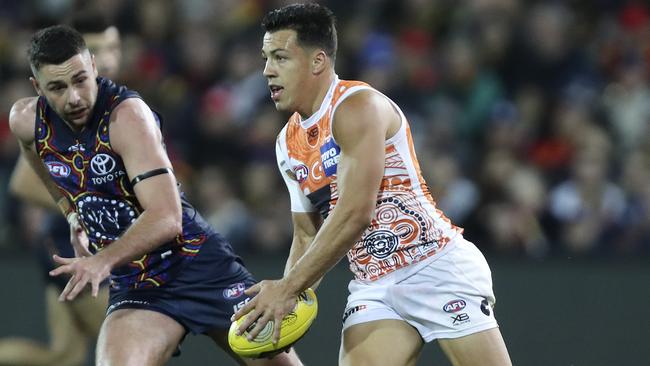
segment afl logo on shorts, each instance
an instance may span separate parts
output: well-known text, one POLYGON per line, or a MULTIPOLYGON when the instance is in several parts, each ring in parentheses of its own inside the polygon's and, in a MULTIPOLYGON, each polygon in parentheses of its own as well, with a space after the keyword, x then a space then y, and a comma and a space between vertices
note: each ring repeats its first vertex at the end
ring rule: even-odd
POLYGON ((466 306, 466 301, 461 299, 458 299, 450 301, 443 306, 443 310, 448 313, 454 313, 459 311, 465 308, 466 306))
POLYGON ((91 161, 91 168, 94 173, 101 176, 105 175, 111 172, 115 168, 116 164, 115 160, 108 154, 101 153, 94 156, 91 161))
POLYGON ((54 161, 50 161, 45 163, 51 175, 55 177, 60 178, 68 177, 70 173, 70 167, 62 163, 54 161))
POLYGON ((309 170, 305 165, 301 164, 294 168, 294 173, 298 182, 301 183, 305 181, 307 179, 309 170))
POLYGON ((240 297, 244 292, 246 288, 244 283, 237 283, 232 285, 228 288, 224 290, 223 291, 223 296, 228 299, 231 299, 240 297))

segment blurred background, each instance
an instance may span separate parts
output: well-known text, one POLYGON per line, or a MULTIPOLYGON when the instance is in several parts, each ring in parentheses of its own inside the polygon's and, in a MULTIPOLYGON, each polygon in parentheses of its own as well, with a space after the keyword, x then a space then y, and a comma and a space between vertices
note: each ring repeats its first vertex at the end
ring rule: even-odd
MULTIPOLYGON (((398 103, 409 119, 423 173, 439 206, 486 255, 492 267, 498 301, 496 310, 515 365, 649 365, 650 351, 646 345, 650 332, 650 111, 650 6, 647 1, 387 0, 319 1, 332 9, 338 18, 339 46, 336 68, 339 78, 365 80, 398 103)), ((118 80, 139 92, 163 117, 168 151, 185 192, 212 225, 232 241, 234 247, 259 277, 280 277, 290 243, 291 227, 288 195, 275 165, 274 139, 288 118, 275 111, 262 72, 260 18, 269 10, 294 2, 273 0, 106 0, 84 1, 62 0, 0 0, 0 277, 0 336, 21 335, 43 339, 46 335, 42 305, 41 280, 31 251, 38 243, 42 211, 7 194, 8 179, 18 156, 18 145, 8 129, 8 111, 17 98, 34 95, 25 51, 30 37, 37 28, 68 21, 79 9, 98 8, 119 30, 122 40, 122 66, 118 80)), ((340 263, 321 286, 321 318, 297 347, 307 365, 336 365, 341 315, 347 294, 347 263, 340 263)), ((185 343, 186 353, 172 365, 229 364, 206 339, 191 336, 185 343)), ((419 365, 446 364, 435 345, 428 345, 419 365)))

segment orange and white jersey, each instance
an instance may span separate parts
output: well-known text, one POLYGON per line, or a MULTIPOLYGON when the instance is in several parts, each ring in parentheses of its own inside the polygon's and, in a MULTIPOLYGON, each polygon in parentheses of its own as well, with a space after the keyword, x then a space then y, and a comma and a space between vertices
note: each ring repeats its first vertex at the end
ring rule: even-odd
MULTIPOLYGON (((414 149, 408 122, 397 105, 391 101, 401 118, 401 125, 397 133, 385 142, 385 165, 383 179, 377 196, 375 214, 370 225, 347 254, 351 270, 358 280, 373 281, 398 269, 435 257, 462 229, 455 226, 437 209, 421 173, 414 149)), ((326 218, 338 201, 337 171, 340 149, 332 133, 333 117, 337 107, 349 96, 361 90, 377 91, 365 83, 357 81, 346 81, 335 78, 319 110, 305 121, 295 112, 278 136, 276 147, 278 165, 289 191, 292 212, 312 212, 318 210, 326 218)))

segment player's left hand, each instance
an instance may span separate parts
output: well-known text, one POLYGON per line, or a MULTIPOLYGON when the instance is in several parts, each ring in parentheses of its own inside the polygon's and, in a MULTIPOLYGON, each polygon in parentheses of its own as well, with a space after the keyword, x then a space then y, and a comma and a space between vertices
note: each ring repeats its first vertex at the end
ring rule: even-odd
POLYGON ((56 263, 60 264, 60 266, 49 272, 50 276, 57 276, 64 273, 72 275, 59 297, 59 301, 72 300, 83 290, 89 282, 91 285, 93 297, 98 297, 99 289, 101 282, 110 275, 110 266, 104 262, 100 256, 96 255, 88 257, 64 258, 54 254, 53 258, 56 263))
POLYGON ((283 280, 266 280, 256 284, 245 291, 246 294, 250 296, 255 295, 253 299, 247 303, 232 316, 231 320, 235 321, 247 314, 249 314, 239 327, 237 334, 241 336, 255 321, 255 326, 248 333, 248 339, 252 340, 261 332, 269 321, 273 321, 274 326, 272 342, 277 343, 280 337, 280 331, 282 320, 287 314, 293 310, 296 304, 298 293, 291 291, 283 280))

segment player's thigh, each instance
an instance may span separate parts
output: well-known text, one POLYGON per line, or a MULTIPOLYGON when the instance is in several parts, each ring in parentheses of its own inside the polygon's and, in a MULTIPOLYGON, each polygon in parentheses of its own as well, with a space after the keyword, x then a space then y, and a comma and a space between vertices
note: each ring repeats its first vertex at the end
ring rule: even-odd
POLYGON ((170 317, 155 311, 140 309, 127 309, 116 310, 106 317, 100 332, 97 346, 96 365, 103 366, 144 366, 163 365, 171 356, 184 335, 186 330, 177 322, 170 317))
POLYGON ((86 343, 84 339, 82 330, 79 327, 74 315, 70 302, 65 301, 63 302, 58 300, 60 291, 59 287, 53 284, 47 284, 45 292, 45 298, 47 306, 47 317, 51 343, 51 347, 53 351, 68 352, 75 350, 79 350, 79 352, 85 354, 86 348, 86 343))
POLYGON ((89 291, 84 291, 83 296, 79 297, 72 302, 72 305, 76 316, 83 328, 85 335, 90 338, 96 338, 98 335, 104 320, 108 304, 109 294, 108 286, 101 286, 97 297, 93 297, 89 291))
POLYGON ((289 352, 283 352, 270 359, 249 359, 240 357, 233 352, 228 344, 227 338, 228 334, 228 330, 214 330, 207 333, 207 334, 214 342, 234 359, 238 362, 239 365, 254 366, 302 366, 302 364, 293 348, 291 348, 289 352))
POLYGON ((375 365, 392 366, 402 366, 415 365, 423 344, 423 340, 416 329, 404 321, 390 319, 388 320, 380 320, 362 323, 350 326, 343 333, 339 358, 339 365, 348 366, 371 366, 375 365))
POLYGON ((476 365, 485 366, 506 366, 512 364, 509 357, 504 341, 498 327, 486 330, 458 338, 438 339, 439 345, 450 361, 455 366, 472 366, 476 365))

